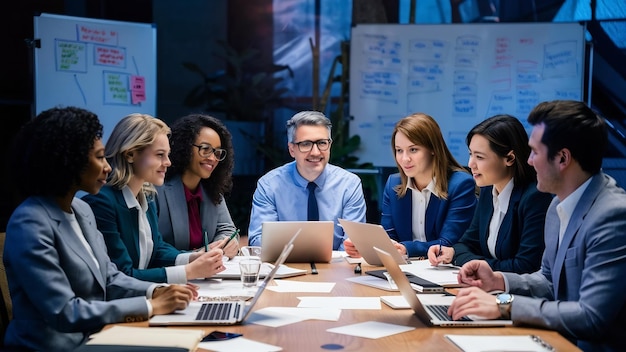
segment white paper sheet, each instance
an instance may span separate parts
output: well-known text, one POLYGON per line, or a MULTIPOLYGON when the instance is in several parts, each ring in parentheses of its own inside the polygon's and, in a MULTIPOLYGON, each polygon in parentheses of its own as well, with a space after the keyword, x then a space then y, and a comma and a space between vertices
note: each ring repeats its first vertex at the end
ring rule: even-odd
POLYGON ((378 322, 372 321, 328 329, 328 332, 336 333, 355 336, 373 339, 375 339, 388 336, 413 330, 416 328, 412 327, 398 325, 378 322))
POLYGON ((377 297, 318 297, 309 296, 305 297, 297 297, 300 301, 297 307, 306 308, 316 307, 323 308, 352 309, 381 309, 380 299, 377 297))

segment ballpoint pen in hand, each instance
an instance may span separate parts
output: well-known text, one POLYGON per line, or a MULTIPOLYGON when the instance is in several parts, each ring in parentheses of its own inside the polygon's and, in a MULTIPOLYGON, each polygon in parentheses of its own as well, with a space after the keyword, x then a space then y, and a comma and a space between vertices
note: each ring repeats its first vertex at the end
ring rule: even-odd
POLYGON ((225 248, 229 243, 240 231, 238 228, 237 230, 233 232, 233 233, 221 247, 222 250, 226 249, 225 248))
POLYGON ((207 231, 203 231, 203 238, 204 248, 205 252, 208 252, 208 235, 207 231))

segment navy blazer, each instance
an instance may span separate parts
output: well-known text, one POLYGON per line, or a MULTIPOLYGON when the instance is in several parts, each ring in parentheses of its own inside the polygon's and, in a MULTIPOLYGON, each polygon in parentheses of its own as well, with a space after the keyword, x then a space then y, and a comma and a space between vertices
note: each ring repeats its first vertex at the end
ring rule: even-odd
POLYGON ((138 212, 136 208, 128 208, 121 190, 105 185, 97 195, 85 195, 83 198, 92 208, 96 218, 98 228, 104 236, 110 258, 118 267, 123 272, 130 276, 143 280, 162 283, 168 282, 165 267, 175 265, 176 258, 181 252, 168 243, 164 241, 158 229, 158 218, 154 199, 148 199, 148 209, 146 215, 152 231, 152 238, 154 245, 152 254, 147 269, 138 269, 139 255, 139 235, 138 212))
POLYGON ((7 225, 4 255, 4 262, 12 301, 13 315, 5 334, 5 347, 43 351, 71 351, 87 340, 90 334, 99 330, 107 324, 147 320, 149 316, 146 294, 152 283, 136 280, 121 273, 107 256, 102 235, 98 231, 93 213, 86 203, 75 197, 71 206, 83 235, 93 252, 93 258, 89 253, 73 229, 65 214, 51 197, 30 197, 17 207, 7 225))
POLYGON ((493 270, 521 273, 529 273, 538 270, 541 264, 541 258, 544 248, 544 228, 546 212, 552 199, 552 195, 538 191, 534 182, 525 186, 514 184, 506 214, 501 223, 498 233, 495 250, 497 259, 490 254, 487 244, 490 223, 493 213, 493 201, 492 192, 493 186, 482 187, 476 212, 470 226, 458 242, 453 246, 455 253, 453 260, 454 264, 460 266, 471 260, 480 259, 487 261, 493 270))
MULTIPOLYGON (((165 182, 163 186, 157 187, 158 222, 159 230, 162 235, 164 240, 181 250, 192 250, 189 243, 189 219, 187 203, 185 196, 184 186, 179 175, 165 182)), ((224 238, 228 238, 236 229, 229 212, 224 198, 220 196, 220 203, 215 205, 204 188, 200 185, 202 192, 202 199, 200 207, 200 211, 201 223, 203 231, 207 231, 209 244, 224 238)))
POLYGON ((475 192, 475 183, 471 175, 466 172, 458 171, 451 174, 448 183, 448 198, 444 200, 439 198, 432 194, 429 201, 425 216, 426 220, 425 231, 427 242, 414 241, 412 233, 412 192, 408 191, 403 198, 398 198, 394 188, 401 183, 400 175, 396 173, 389 176, 383 194, 383 198, 381 224, 391 238, 401 243, 405 246, 410 257, 425 256, 430 246, 435 245, 451 246, 458 241, 471 222, 477 203, 475 192))

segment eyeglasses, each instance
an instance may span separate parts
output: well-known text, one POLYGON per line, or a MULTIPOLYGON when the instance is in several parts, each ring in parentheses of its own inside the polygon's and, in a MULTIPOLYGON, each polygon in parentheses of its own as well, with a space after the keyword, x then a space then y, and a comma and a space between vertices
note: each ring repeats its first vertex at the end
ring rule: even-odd
POLYGON ((201 157, 206 158, 207 158, 213 154, 218 161, 223 161, 227 155, 227 151, 224 149, 217 148, 213 148, 212 146, 205 144, 198 145, 192 144, 194 147, 198 148, 198 153, 201 157))
POLYGON ((319 139, 321 140, 313 141, 307 140, 299 142, 293 144, 297 145, 299 151, 304 153, 306 152, 310 152, 312 149, 314 144, 318 146, 317 147, 320 151, 324 151, 328 150, 333 140, 329 139, 319 139))

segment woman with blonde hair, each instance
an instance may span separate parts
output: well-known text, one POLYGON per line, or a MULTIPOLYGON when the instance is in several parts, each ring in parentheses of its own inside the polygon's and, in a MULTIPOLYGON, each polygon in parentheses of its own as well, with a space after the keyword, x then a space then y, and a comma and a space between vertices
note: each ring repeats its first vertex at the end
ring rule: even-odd
POLYGON ((170 148, 168 138, 171 130, 163 121, 146 114, 131 114, 119 121, 108 140, 105 149, 106 157, 112 168, 107 184, 97 195, 88 195, 82 198, 91 205, 96 217, 98 228, 103 234, 111 260, 126 274, 147 281, 170 283, 183 283, 193 279, 210 277, 225 269, 222 264, 222 249, 215 248, 206 252, 202 249, 198 251, 188 252, 179 250, 163 240, 158 228, 158 218, 155 200, 155 185, 159 186, 163 184, 167 169, 171 164, 169 157, 170 148))
MULTIPOLYGON (((451 246, 458 240, 470 224, 477 202, 475 184, 471 176, 454 158, 445 143, 439 126, 431 116, 421 113, 415 113, 400 120, 396 125, 391 136, 391 145, 399 172, 389 176, 383 194, 382 213, 381 224, 395 243, 396 247, 401 254, 411 257, 425 256, 431 245, 451 246)), ((348 239, 344 244, 347 253, 352 256, 360 255, 348 239)))
POLYGON ((27 197, 13 212, 7 226, 4 260, 12 300, 13 316, 6 331, 3 346, 12 351, 71 351, 88 341, 90 335, 102 329, 105 325, 130 321, 144 321, 153 315, 170 313, 187 307, 189 302, 198 295, 193 285, 161 285, 132 278, 120 272, 107 256, 102 235, 97 228, 93 213, 87 204, 74 196, 80 191, 95 194, 102 188, 111 169, 105 158, 105 148, 102 142, 102 125, 95 113, 76 107, 65 107, 45 110, 25 125, 17 135, 10 155, 12 168, 8 170, 20 197, 27 197), (42 182, 42 175, 46 175, 46 181, 42 182))

